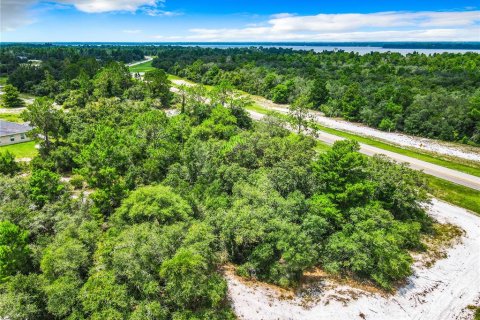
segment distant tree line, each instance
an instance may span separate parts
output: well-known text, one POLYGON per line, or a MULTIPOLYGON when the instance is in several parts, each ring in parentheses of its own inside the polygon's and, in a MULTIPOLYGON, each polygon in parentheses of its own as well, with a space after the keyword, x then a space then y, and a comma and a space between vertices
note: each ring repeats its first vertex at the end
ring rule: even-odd
POLYGON ((301 96, 307 96, 313 108, 324 112, 328 116, 342 117, 351 121, 358 121, 385 131, 399 131, 431 138, 475 144, 480 144, 480 55, 475 53, 457 54, 448 53, 429 55, 416 53, 404 55, 397 53, 372 53, 363 55, 341 51, 316 53, 312 51, 295 51, 291 49, 268 48, 238 48, 222 49, 182 47, 161 47, 152 65, 156 67, 197 82, 214 85, 226 80, 238 88, 253 94, 260 95, 279 103, 291 103, 301 96))

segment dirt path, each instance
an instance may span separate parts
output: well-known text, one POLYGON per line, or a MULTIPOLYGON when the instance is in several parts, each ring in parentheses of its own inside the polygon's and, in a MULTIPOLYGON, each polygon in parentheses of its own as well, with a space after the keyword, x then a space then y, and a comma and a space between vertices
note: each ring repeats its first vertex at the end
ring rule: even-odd
POLYGON ((227 276, 230 297, 235 311, 239 318, 251 320, 288 319, 327 319, 331 320, 356 319, 401 320, 401 319, 434 320, 469 319, 463 317, 472 316, 464 310, 467 305, 475 303, 480 298, 480 218, 461 208, 434 199, 429 210, 429 214, 441 222, 449 222, 462 228, 465 232, 461 242, 448 250, 448 257, 438 261, 429 269, 414 266, 414 275, 408 278, 408 283, 394 295, 386 297, 376 293, 371 293, 358 289, 353 289, 346 286, 338 286, 331 288, 329 283, 324 284, 325 292, 320 288, 314 295, 315 302, 305 307, 306 301, 299 297, 295 297, 291 300, 281 299, 278 292, 269 286, 259 285, 252 287, 231 274, 227 276))

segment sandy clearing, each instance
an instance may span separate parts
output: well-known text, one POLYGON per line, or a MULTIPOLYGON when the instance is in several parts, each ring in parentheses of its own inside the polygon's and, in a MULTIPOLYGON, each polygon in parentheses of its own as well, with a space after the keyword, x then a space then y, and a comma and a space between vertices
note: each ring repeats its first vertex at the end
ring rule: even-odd
POLYGON ((337 286, 333 289, 328 288, 333 284, 325 283, 325 291, 318 293, 314 303, 307 308, 303 306, 305 302, 298 296, 291 300, 283 300, 279 298, 278 292, 268 286, 259 285, 255 287, 251 287, 243 282, 237 277, 230 274, 226 276, 229 294, 234 309, 239 318, 252 320, 259 319, 265 320, 274 319, 340 319, 372 319, 385 320, 414 319, 437 320, 464 319, 470 315, 465 310, 466 305, 477 303, 480 296, 480 217, 476 216, 464 209, 456 207, 442 201, 434 199, 428 213, 439 221, 452 223, 462 228, 465 232, 461 242, 448 250, 448 257, 438 261, 429 269, 414 266, 414 275, 408 278, 407 284, 394 295, 388 297, 384 297, 378 294, 350 288, 346 286, 337 286), (353 301, 352 294, 360 297, 353 301), (337 300, 351 300, 348 302, 341 302, 337 300))
POLYGON ((171 80, 171 82, 178 86, 183 85, 190 87, 195 85, 194 83, 186 81, 187 80, 179 79, 173 79, 175 80, 171 80))
MULTIPOLYGON (((473 161, 480 161, 480 148, 465 145, 461 145, 433 139, 423 138, 395 132, 387 132, 372 128, 359 123, 355 123, 335 118, 331 118, 324 116, 321 112, 311 111, 310 115, 312 119, 323 126, 365 136, 372 137, 402 146, 414 148, 421 150, 460 158, 473 161)), ((268 100, 261 97, 254 97, 255 102, 265 108, 283 113, 288 113, 288 105, 284 105, 276 104, 268 100)))

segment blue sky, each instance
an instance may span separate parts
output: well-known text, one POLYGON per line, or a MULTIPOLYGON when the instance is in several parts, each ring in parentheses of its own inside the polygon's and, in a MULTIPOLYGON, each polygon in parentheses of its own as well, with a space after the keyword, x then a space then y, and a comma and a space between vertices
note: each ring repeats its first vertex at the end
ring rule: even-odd
POLYGON ((1 0, 1 41, 34 41, 38 42, 71 41, 144 41, 148 42, 193 41, 480 41, 480 2, 459 0, 453 1, 431 1, 427 0, 407 1, 373 0, 321 1, 310 0, 278 1, 260 0, 250 1, 217 0, 211 1, 173 0, 53 0, 49 1, 35 0, 1 0))

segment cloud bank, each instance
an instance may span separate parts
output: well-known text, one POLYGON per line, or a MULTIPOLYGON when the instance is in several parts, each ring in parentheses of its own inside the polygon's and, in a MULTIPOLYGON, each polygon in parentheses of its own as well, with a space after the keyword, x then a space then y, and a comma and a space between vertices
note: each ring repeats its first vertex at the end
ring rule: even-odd
POLYGON ((190 29, 191 34, 185 39, 195 41, 344 41, 476 41, 480 41, 480 11, 440 12, 427 11, 423 12, 383 12, 363 14, 354 13, 348 14, 322 14, 307 16, 298 16, 283 13, 272 16, 267 22, 266 26, 256 27, 211 29, 201 28, 190 29))

